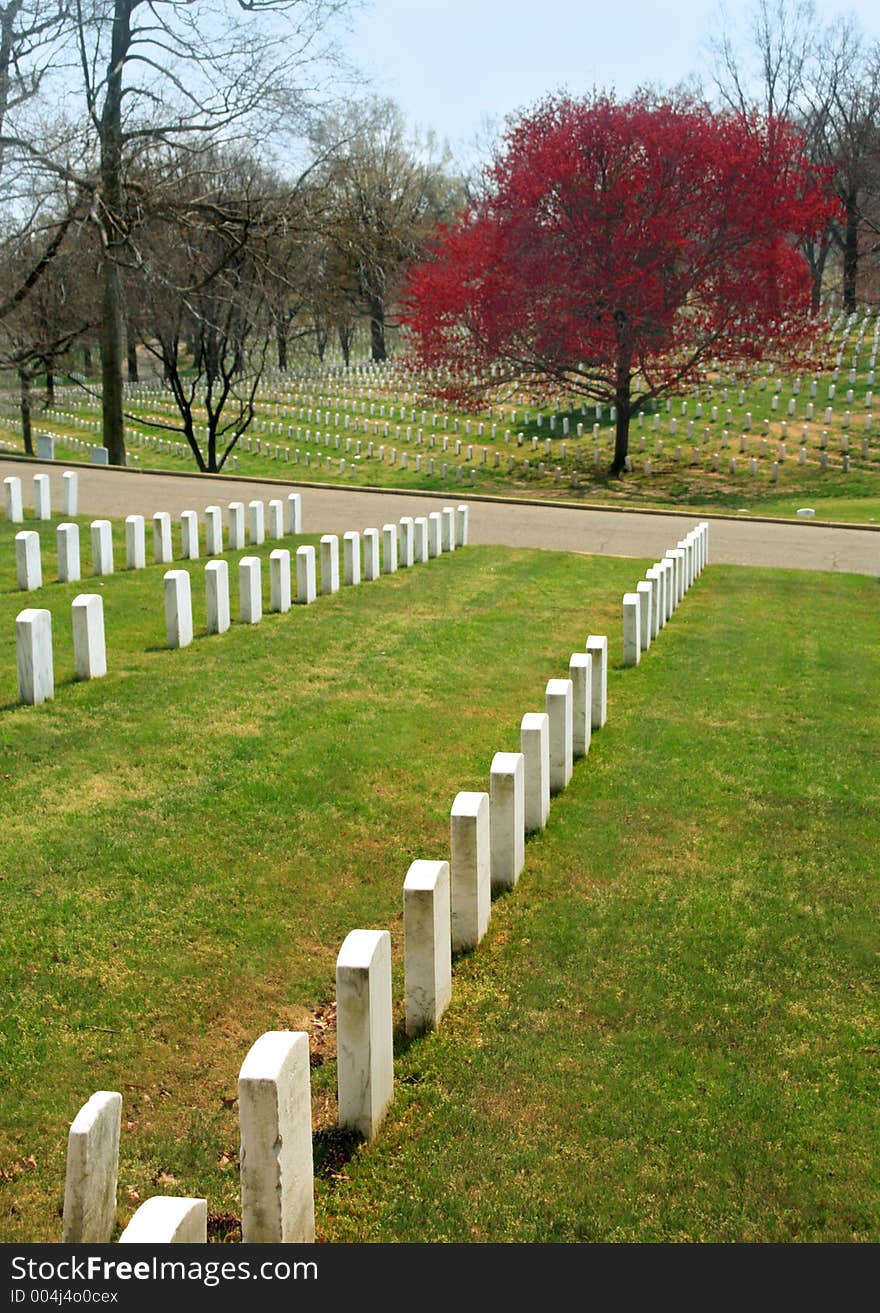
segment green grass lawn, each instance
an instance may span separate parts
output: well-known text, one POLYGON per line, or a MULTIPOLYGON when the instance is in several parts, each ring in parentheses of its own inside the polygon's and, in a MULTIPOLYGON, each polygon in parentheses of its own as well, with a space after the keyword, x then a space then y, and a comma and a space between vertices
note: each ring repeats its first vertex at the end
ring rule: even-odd
MULTIPOLYGON (((318 1237, 324 1241, 880 1240, 880 1153, 877 842, 877 584, 868 578, 710 566, 636 670, 621 667, 620 601, 650 562, 474 547, 217 637, 204 634, 203 562, 191 563, 197 639, 184 651, 165 650, 161 566, 92 581, 54 584, 44 550, 44 588, 36 595, 16 591, 10 526, 0 521, 0 695, 3 1013, 0 1040, 4 1095, 0 1127, 0 1241, 58 1240, 68 1124, 94 1089, 123 1092, 119 1224, 152 1192, 207 1196, 215 1238, 234 1238, 238 1207, 236 1077, 251 1042, 269 1028, 309 1029, 312 1039, 318 1237), (518 889, 494 902, 490 930, 476 953, 456 960, 453 1003, 436 1035, 397 1043, 395 1104, 375 1144, 352 1152, 335 1135, 334 964, 342 939, 355 926, 391 929, 397 1018, 402 1014, 402 883, 411 860, 447 855, 449 809, 459 789, 486 789, 493 752, 518 749, 521 715, 542 708, 547 679, 562 676, 590 632, 610 635, 609 720, 552 810, 547 831, 530 840, 518 889), (57 697, 40 708, 16 706, 13 620, 22 605, 48 606, 54 617, 57 697), (105 601, 109 675, 89 684, 74 682, 69 617, 73 595, 100 590, 105 601)), ((236 613, 236 553, 228 555, 236 613)))

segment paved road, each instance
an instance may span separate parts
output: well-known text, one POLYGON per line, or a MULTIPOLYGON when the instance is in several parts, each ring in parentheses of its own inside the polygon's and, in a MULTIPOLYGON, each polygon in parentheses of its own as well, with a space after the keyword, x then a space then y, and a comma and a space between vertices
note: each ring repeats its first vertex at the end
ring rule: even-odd
MULTIPOLYGON (((212 503, 225 509, 229 501, 267 500, 298 488, 303 494, 303 531, 338 533, 395 521, 404 515, 426 514, 441 505, 469 501, 470 542, 641 558, 658 558, 702 518, 696 515, 596 510, 469 497, 463 485, 444 494, 386 493, 275 481, 141 472, 120 469, 0 458, 0 479, 14 474, 22 478, 25 508, 33 507, 32 475, 43 472, 50 474, 53 511, 61 505, 61 474, 70 467, 79 471, 79 514, 117 518, 136 513, 149 516, 162 509, 177 517, 184 509, 202 510, 212 503)), ((880 577, 880 530, 830 527, 804 522, 782 523, 710 516, 710 552, 714 562, 851 572, 880 577)))

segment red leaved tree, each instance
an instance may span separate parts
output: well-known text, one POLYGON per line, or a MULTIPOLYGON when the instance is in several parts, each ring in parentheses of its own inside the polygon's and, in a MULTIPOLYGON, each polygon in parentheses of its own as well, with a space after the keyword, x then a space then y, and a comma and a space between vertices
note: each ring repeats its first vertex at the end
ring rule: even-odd
POLYGON ((513 125, 488 176, 484 198, 452 227, 441 230, 432 258, 412 271, 405 293, 405 321, 410 329, 415 365, 441 372, 445 395, 472 402, 507 380, 543 388, 553 385, 617 408, 613 474, 625 469, 630 418, 645 402, 702 378, 714 362, 754 360, 768 353, 795 364, 814 339, 808 267, 796 244, 825 232, 834 206, 826 174, 809 163, 795 128, 783 121, 720 114, 694 102, 663 100, 644 95, 622 105, 605 96, 587 100, 551 99, 513 125))

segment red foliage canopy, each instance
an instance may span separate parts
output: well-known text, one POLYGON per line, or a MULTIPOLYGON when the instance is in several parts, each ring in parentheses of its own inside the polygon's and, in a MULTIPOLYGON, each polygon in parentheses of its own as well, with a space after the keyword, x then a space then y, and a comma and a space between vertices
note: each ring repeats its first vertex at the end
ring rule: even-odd
POLYGON ((621 105, 606 97, 583 101, 553 98, 510 128, 503 151, 488 173, 488 196, 440 235, 432 258, 413 271, 405 293, 405 314, 418 366, 451 371, 448 391, 464 399, 503 377, 542 378, 616 406, 618 426, 614 470, 624 468, 630 415, 644 402, 699 376, 711 360, 748 359, 773 351, 793 360, 811 337, 809 272, 797 244, 824 233, 834 206, 826 174, 807 161, 798 132, 788 123, 720 114, 693 102, 659 100, 645 96, 621 105))

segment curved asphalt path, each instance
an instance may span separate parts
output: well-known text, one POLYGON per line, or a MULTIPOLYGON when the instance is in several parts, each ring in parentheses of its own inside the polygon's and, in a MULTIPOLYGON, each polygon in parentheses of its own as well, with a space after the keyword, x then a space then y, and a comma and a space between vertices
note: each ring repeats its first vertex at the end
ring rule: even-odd
POLYGON ((710 550, 712 562, 859 573, 880 577, 880 528, 832 526, 813 522, 788 522, 706 515, 598 509, 470 495, 465 485, 454 485, 445 493, 385 492, 271 479, 239 479, 228 476, 144 472, 137 470, 0 457, 0 479, 14 474, 22 478, 25 515, 33 507, 32 478, 35 473, 49 473, 53 514, 58 514, 61 504, 61 477, 66 468, 78 471, 79 514, 113 518, 167 511, 175 517, 188 508, 200 512, 213 503, 225 509, 229 501, 269 500, 295 490, 302 494, 304 532, 337 534, 396 521, 405 515, 427 514, 434 508, 466 501, 470 505, 469 536, 471 543, 536 548, 625 557, 658 559, 703 518, 710 522, 710 550))

